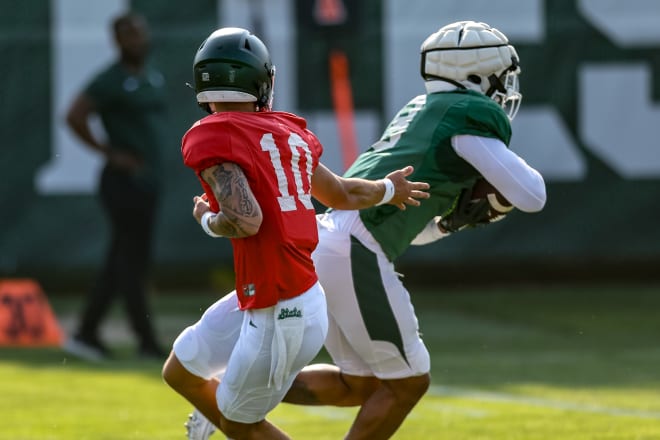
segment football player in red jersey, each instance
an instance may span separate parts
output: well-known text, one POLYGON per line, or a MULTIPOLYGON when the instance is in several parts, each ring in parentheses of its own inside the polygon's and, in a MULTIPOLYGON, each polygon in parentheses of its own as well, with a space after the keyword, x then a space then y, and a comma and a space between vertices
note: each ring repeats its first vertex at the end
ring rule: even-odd
MULTIPOLYGON (((511 122, 517 111, 522 97, 518 89, 519 60, 515 49, 504 34, 483 22, 463 21, 445 25, 422 43, 420 70, 427 93, 412 98, 394 117, 379 140, 357 158, 343 177, 377 178, 404 163, 416 163, 415 175, 430 184, 430 198, 416 209, 398 210, 389 206, 379 206, 358 210, 332 210, 318 217, 319 243, 312 255, 320 281, 325 289, 329 324, 325 346, 334 364, 315 364, 305 367, 297 376, 283 401, 288 403, 312 405, 361 406, 344 439, 390 439, 430 386, 430 355, 422 337, 411 297, 393 263, 412 245, 422 245, 475 226, 492 224, 514 209, 528 213, 541 212, 546 202, 546 189, 542 175, 508 147, 512 135, 511 122)), ((188 423, 199 435, 190 438, 206 440, 210 424, 195 410, 188 423)))
MULTIPOLYGON (((173 351, 163 367, 163 377, 168 384, 188 400, 231 439, 286 439, 287 435, 264 418, 281 401, 298 372, 314 358, 324 343, 328 325, 324 293, 318 281, 311 255, 319 240, 312 196, 327 206, 342 209, 358 209, 388 203, 403 209, 408 205, 417 206, 420 198, 428 198, 427 183, 406 181, 414 169, 407 167, 393 172, 379 180, 339 177, 321 164, 322 145, 313 133, 307 129, 305 120, 290 113, 271 111, 272 91, 275 70, 265 45, 246 29, 224 28, 214 32, 202 43, 194 59, 193 71, 197 102, 211 114, 194 124, 183 137, 182 152, 185 164, 197 173, 205 194, 194 198, 193 215, 209 236, 231 238, 236 276, 236 291, 212 305, 197 323, 185 329, 174 342, 173 351)), ((189 439, 197 434, 189 431, 189 439)))

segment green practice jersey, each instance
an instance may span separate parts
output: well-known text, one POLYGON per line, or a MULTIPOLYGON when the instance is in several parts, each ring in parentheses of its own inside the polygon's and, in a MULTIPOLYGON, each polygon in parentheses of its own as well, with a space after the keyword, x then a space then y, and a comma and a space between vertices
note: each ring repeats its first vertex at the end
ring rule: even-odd
POLYGON ((499 139, 508 146, 511 135, 511 129, 509 120, 502 108, 491 99, 477 92, 466 90, 457 90, 417 96, 402 108, 387 127, 381 138, 359 157, 347 171, 344 177, 358 177, 370 179, 382 178, 390 172, 408 165, 414 166, 415 172, 407 178, 412 181, 422 181, 430 184, 430 198, 421 201, 421 206, 401 210, 391 205, 383 205, 362 210, 360 216, 365 226, 379 243, 389 259, 393 260, 402 254, 418 234, 435 216, 445 214, 454 204, 462 189, 471 187, 480 175, 473 166, 456 154, 451 144, 451 137, 466 134, 499 139))
POLYGON ((138 75, 132 75, 117 61, 96 76, 85 89, 85 93, 92 98, 101 119, 109 141, 113 148, 129 151, 144 161, 144 167, 141 178, 154 183, 160 179, 159 168, 163 150, 168 145, 169 123, 167 117, 165 80, 160 72, 149 65, 145 66, 144 71, 138 75))

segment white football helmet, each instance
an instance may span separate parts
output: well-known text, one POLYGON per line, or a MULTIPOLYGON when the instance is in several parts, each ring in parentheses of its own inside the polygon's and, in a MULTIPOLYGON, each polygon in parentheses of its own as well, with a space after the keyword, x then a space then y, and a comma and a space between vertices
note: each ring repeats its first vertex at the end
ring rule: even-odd
POLYGON ((490 97, 500 104, 512 121, 519 108, 522 97, 519 91, 518 75, 520 71, 518 56, 514 47, 510 45, 506 36, 498 30, 485 23, 472 21, 460 21, 445 26, 429 36, 421 45, 421 75, 427 81, 445 81, 461 88, 473 89, 490 97))

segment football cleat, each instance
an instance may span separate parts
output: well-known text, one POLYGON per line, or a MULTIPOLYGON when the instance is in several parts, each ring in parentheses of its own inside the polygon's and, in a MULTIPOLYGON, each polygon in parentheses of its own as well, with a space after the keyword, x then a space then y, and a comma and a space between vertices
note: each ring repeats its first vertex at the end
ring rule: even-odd
POLYGON ((187 435, 187 439, 192 440, 206 440, 215 432, 216 428, 202 413, 195 409, 188 417, 188 421, 183 425, 186 427, 187 435))

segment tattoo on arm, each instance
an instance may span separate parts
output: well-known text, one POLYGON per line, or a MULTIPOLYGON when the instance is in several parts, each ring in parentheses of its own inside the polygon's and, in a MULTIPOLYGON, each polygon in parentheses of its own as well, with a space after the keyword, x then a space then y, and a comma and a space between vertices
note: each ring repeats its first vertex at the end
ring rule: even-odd
POLYGON ((258 231, 262 218, 261 209, 250 188, 247 178, 239 166, 233 163, 224 163, 207 169, 202 172, 202 177, 211 187, 221 207, 221 211, 218 215, 216 225, 220 234, 227 237, 238 238, 254 235, 258 231))

